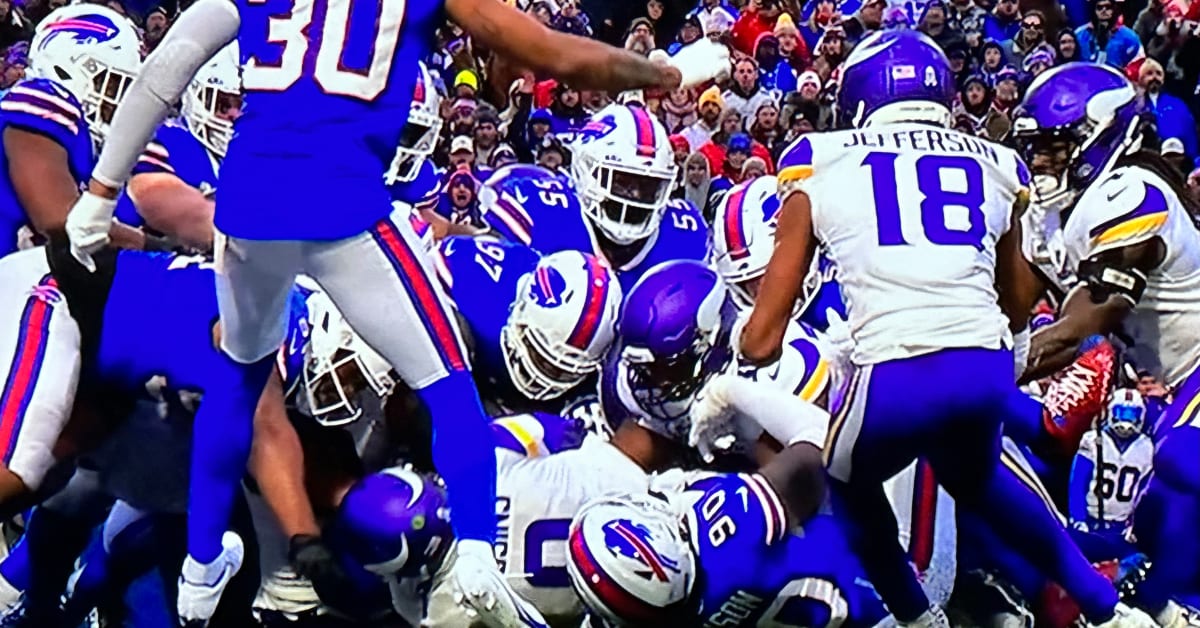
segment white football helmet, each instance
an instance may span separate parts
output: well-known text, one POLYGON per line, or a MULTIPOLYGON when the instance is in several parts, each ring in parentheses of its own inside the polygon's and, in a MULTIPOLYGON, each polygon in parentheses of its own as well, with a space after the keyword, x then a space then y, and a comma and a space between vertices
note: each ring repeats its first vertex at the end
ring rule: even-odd
POLYGON ((553 399, 563 394, 600 369, 603 358, 615 338, 616 326, 623 297, 621 286, 615 274, 592 255, 573 251, 563 251, 542 258, 533 270, 518 281, 517 297, 511 308, 507 323, 500 333, 505 363, 513 384, 523 395, 533 400, 553 399))
POLYGON ((1115 390, 1105 412, 1104 426, 1116 436, 1125 439, 1131 438, 1142 432, 1145 423, 1146 409, 1143 397, 1138 390, 1132 388, 1115 390))
POLYGON ((218 158, 223 158, 233 131, 233 121, 227 112, 231 109, 240 109, 241 92, 240 61, 238 44, 235 40, 220 51, 199 70, 182 97, 181 112, 194 136, 218 158))
POLYGON ((676 175, 677 169, 666 130, 654 116, 638 105, 612 104, 597 112, 577 134, 570 147, 572 174, 580 195, 583 214, 605 238, 619 245, 627 245, 649 237, 659 228, 676 175))
POLYGON ((590 612, 614 626, 678 625, 688 605, 696 577, 695 555, 681 534, 681 519, 665 500, 649 495, 605 496, 584 505, 572 522, 569 533, 567 570, 573 586, 590 612))
POLYGON ((774 249, 774 238, 780 204, 777 197, 777 181, 775 176, 763 176, 738 185, 725 194, 716 213, 713 235, 713 258, 717 271, 730 287, 731 296, 740 309, 753 307, 756 292, 748 284, 763 276, 774 249))
POLYGON ((413 180, 417 175, 424 160, 433 153, 440 136, 442 121, 440 109, 441 97, 429 71, 423 62, 418 62, 419 75, 414 88, 414 93, 407 122, 402 132, 393 162, 385 176, 385 183, 405 182, 413 180))
POLYGON ((80 102, 92 136, 97 146, 102 143, 116 109, 138 72, 141 64, 140 41, 135 27, 127 18, 104 6, 90 3, 65 6, 52 12, 38 24, 31 43, 27 77, 53 80, 66 89, 80 102))
POLYGON ((316 421, 327 426, 345 425, 356 420, 363 414, 360 394, 372 393, 382 400, 394 390, 397 380, 389 364, 352 330, 332 301, 310 278, 302 277, 297 279, 297 283, 312 291, 306 300, 310 334, 304 362, 303 378, 309 411, 316 421))

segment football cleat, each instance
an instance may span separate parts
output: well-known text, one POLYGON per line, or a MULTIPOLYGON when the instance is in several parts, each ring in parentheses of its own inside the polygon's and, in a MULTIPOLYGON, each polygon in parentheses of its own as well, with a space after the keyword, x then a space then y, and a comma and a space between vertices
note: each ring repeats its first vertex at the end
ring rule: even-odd
POLYGON ((223 592, 242 565, 244 554, 244 546, 240 536, 227 530, 222 537, 222 551, 212 563, 204 564, 195 561, 190 554, 185 558, 179 579, 177 609, 181 624, 186 628, 203 628, 215 612, 223 592))
POLYGON ((1045 392, 1043 424, 1046 431, 1057 444, 1063 456, 1074 456, 1084 432, 1092 428, 1095 420, 1105 408, 1114 374, 1115 350, 1109 341, 1102 336, 1094 335, 1084 340, 1079 348, 1075 362, 1058 373, 1053 377, 1045 392))

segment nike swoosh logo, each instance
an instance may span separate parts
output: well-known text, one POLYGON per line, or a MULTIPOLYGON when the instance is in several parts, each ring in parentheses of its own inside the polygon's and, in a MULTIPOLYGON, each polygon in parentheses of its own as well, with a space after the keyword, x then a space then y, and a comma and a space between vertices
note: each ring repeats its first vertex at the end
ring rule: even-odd
POLYGON ((1112 201, 1123 192, 1119 191, 1107 196, 1107 201, 1111 202, 1112 201))

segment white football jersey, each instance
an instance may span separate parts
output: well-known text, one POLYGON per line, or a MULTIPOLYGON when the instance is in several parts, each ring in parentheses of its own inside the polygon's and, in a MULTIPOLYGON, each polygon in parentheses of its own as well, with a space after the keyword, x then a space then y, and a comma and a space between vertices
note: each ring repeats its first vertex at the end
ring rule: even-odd
MULTIPOLYGON (((527 457, 506 449, 497 449, 497 537, 495 549, 501 570, 516 593, 533 604, 553 626, 571 620, 577 622, 585 611, 567 577, 567 540, 570 522, 586 502, 602 495, 645 491, 649 484, 649 476, 629 458, 598 436, 589 433, 580 448, 543 456, 527 457)), ((424 625, 460 628, 483 624, 466 616, 464 608, 453 600, 451 583, 439 578, 434 584, 424 625)))
POLYGON ((1137 435, 1123 450, 1108 431, 1101 430, 1097 446, 1097 431, 1091 430, 1082 437, 1078 455, 1090 460, 1095 466, 1087 495, 1088 516, 1092 519, 1116 523, 1123 523, 1129 520, 1146 481, 1153 469, 1154 446, 1151 438, 1143 434, 1137 435))
POLYGON ((1154 370, 1159 367, 1167 384, 1177 387, 1200 362, 1200 234, 1188 213, 1168 184, 1155 174, 1143 168, 1121 167, 1089 187, 1080 198, 1063 227, 1067 254, 1072 268, 1092 256, 1107 251, 1138 244, 1159 236, 1166 246, 1166 257, 1159 266, 1148 274, 1145 294, 1123 324, 1133 341, 1132 354, 1137 366, 1154 370))
POLYGON ((996 243, 1010 229, 1013 207, 1029 180, 1027 169, 1013 150, 969 135, 924 124, 908 123, 801 136, 780 159, 779 190, 781 203, 800 190, 811 199, 814 232, 837 267, 855 348, 851 360, 856 364, 871 364, 956 347, 999 348, 1008 336, 1007 320, 998 306, 995 285, 996 243))

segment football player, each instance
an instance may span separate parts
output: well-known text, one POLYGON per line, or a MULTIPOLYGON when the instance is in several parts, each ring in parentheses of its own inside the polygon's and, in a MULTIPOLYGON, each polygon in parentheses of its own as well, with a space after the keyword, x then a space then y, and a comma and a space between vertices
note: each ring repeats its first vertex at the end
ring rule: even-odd
POLYGON ((1124 329, 1133 342, 1131 353, 1137 364, 1162 371, 1164 382, 1177 392, 1151 432, 1155 441, 1154 474, 1139 506, 1136 531, 1140 546, 1154 564, 1146 581, 1137 587, 1138 603, 1166 627, 1199 622, 1170 597, 1195 593, 1200 587, 1200 545, 1174 532, 1200 522, 1200 418, 1200 311, 1196 296, 1200 286, 1200 237, 1193 220, 1197 208, 1186 192, 1184 181, 1155 152, 1140 149, 1149 134, 1138 91, 1122 74, 1100 64, 1069 64, 1040 75, 1030 87, 1014 120, 1014 133, 1032 167, 1037 229, 1030 234, 1042 238, 1028 247, 1058 260, 1060 272, 1045 273, 1051 281, 1078 278, 1064 300, 1057 320, 1033 336, 1026 379, 1035 378, 1058 367, 1088 335, 1124 329))
MULTIPOLYGON (((489 613, 498 599, 512 596, 497 572, 490 545, 494 532, 494 454, 487 441, 486 419, 473 384, 462 339, 407 215, 395 217, 384 178, 411 109, 418 60, 431 54, 436 27, 447 15, 491 50, 568 81, 602 88, 671 87, 701 83, 727 70, 727 50, 704 43, 661 63, 590 40, 555 32, 511 6, 484 0, 431 0, 367 6, 338 1, 314 23, 313 5, 200 0, 182 14, 145 64, 116 117, 118 144, 107 143, 69 225, 74 254, 89 268, 92 254, 106 245, 116 198, 138 155, 200 67, 236 36, 244 58, 243 83, 249 104, 227 153, 214 221, 222 235, 216 248, 223 321, 222 348, 238 362, 253 364, 263 386, 269 361, 286 333, 285 302, 297 273, 309 273, 323 286, 354 328, 389 361, 408 385, 419 392, 441 431, 453 430, 457 439, 434 439, 440 472, 446 477, 463 548, 456 573, 470 603, 489 613)), ((179 598, 181 617, 201 621, 220 591, 221 574, 240 561, 236 549, 222 544, 233 502, 213 498, 207 508, 190 510, 187 573, 179 598)), ((224 483, 217 493, 231 497, 250 449, 250 426, 223 429, 219 424, 210 428, 225 435, 216 452, 216 439, 197 438, 194 460, 209 461, 213 468, 203 470, 224 483)))
MULTIPOLYGON (((0 133, 3 137, 0 189, 0 256, 43 240, 48 234, 62 231, 69 211, 94 163, 95 151, 104 141, 115 109, 141 65, 140 43, 136 28, 129 20, 104 6, 85 4, 60 8, 44 18, 35 30, 26 77, 0 98, 0 133)), ((116 225, 112 230, 122 246, 141 249, 141 232, 116 225)))
POLYGON ((1115 393, 1100 424, 1100 429, 1085 433, 1071 470, 1069 511, 1072 527, 1120 542, 1132 521, 1133 510, 1153 472, 1153 442, 1144 432, 1146 408, 1140 393, 1135 389, 1122 389, 1115 393))
POLYGON ((212 251, 214 201, 220 167, 233 131, 233 123, 241 113, 241 84, 237 43, 231 43, 203 67, 192 81, 182 98, 181 117, 163 123, 138 159, 127 186, 118 203, 115 216, 124 223, 141 227, 147 226, 155 232, 169 235, 175 242, 193 251, 208 252, 212 251))
POLYGON ((765 365, 777 359, 805 273, 811 266, 818 240, 835 262, 849 310, 855 377, 833 425, 825 454, 833 485, 847 507, 847 532, 871 579, 899 622, 921 626, 948 626, 943 610, 929 603, 897 541, 896 519, 888 507, 881 483, 920 457, 926 458, 959 507, 979 512, 1077 600, 1089 621, 1102 625, 1146 625, 1150 619, 1119 604, 1115 587, 1093 570, 1037 495, 1011 474, 998 472, 1001 433, 1010 398, 1020 394, 1013 381, 1012 333, 1024 331, 1039 287, 1020 254, 1020 231, 1013 224, 1022 209, 1029 173, 1015 152, 950 130, 950 107, 955 98, 955 81, 944 53, 926 36, 913 30, 877 33, 861 41, 844 63, 836 110, 842 131, 800 137, 783 155, 779 176, 781 205, 776 247, 740 344, 746 359, 765 365), (846 185, 867 176, 871 186, 846 185), (906 404, 890 402, 903 394, 906 404))
POLYGON ((435 263, 441 281, 469 331, 474 353, 474 371, 486 399, 499 407, 495 415, 535 410, 558 412, 593 380, 616 334, 616 323, 622 298, 621 288, 613 272, 592 255, 568 250, 542 257, 523 244, 457 236, 442 240, 435 263))
POLYGON ((548 171, 536 177, 525 167, 509 166, 511 174, 501 178, 504 168, 491 177, 480 196, 484 216, 493 230, 508 239, 525 244, 544 254, 565 250, 583 251, 597 256, 616 272, 626 293, 647 270, 663 262, 675 259, 705 260, 707 254, 708 229, 697 209, 688 202, 668 199, 677 172, 666 130, 656 118, 639 104, 612 104, 592 116, 571 145, 571 183, 548 171))

